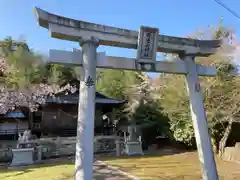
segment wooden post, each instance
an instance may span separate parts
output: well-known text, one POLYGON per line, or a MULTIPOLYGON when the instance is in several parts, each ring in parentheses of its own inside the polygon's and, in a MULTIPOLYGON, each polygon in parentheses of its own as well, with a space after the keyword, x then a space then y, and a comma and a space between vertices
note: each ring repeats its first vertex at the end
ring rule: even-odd
POLYGON ((121 142, 120 137, 116 136, 116 142, 115 140, 116 146, 116 156, 120 156, 121 154, 121 148, 120 144, 121 142))
POLYGON ((204 107, 202 96, 199 80, 197 72, 196 64, 194 60, 194 57, 190 56, 187 56, 183 57, 184 62, 185 60, 187 72, 186 79, 187 88, 190 98, 190 106, 195 135, 198 151, 201 167, 203 175, 202 175, 204 180, 218 180, 218 176, 214 156, 211 145, 211 142, 208 130, 208 126, 205 112, 204 107))
POLYGON ((126 131, 124 131, 124 144, 127 140, 126 131))

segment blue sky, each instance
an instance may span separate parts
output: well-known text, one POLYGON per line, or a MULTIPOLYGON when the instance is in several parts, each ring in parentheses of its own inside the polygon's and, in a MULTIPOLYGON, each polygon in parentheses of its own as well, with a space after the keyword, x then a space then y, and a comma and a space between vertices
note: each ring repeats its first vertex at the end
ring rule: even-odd
MULTIPOLYGON (((52 13, 76 19, 124 28, 135 30, 139 29, 140 25, 145 25, 159 28, 161 34, 164 34, 176 36, 186 36, 201 28, 207 27, 209 25, 218 23, 221 16, 223 17, 225 24, 236 29, 238 37, 240 33, 239 29, 240 25, 240 20, 235 17, 212 0, 127 0, 56 0, 0 0, 0 20, 1 24, 0 31, 0 40, 7 36, 11 36, 16 39, 22 37, 26 40, 31 48, 42 53, 47 54, 49 49, 62 49, 69 50, 80 47, 77 43, 54 39, 50 37, 46 29, 41 28, 37 23, 32 9, 36 6, 52 13)), ((101 47, 97 51, 106 51, 108 55, 135 57, 135 51, 117 48, 101 47)), ((221 0, 231 8, 238 12, 240 5, 240 1, 234 0, 233 1, 221 0)))

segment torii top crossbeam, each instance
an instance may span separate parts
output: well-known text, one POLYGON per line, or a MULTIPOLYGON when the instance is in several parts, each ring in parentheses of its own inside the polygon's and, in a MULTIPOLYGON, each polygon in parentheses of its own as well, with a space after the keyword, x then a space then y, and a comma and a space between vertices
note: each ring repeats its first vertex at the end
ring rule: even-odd
MULTIPOLYGON (((40 26, 49 29, 50 33, 52 37, 67 40, 75 41, 79 42, 79 39, 84 38, 94 37, 98 39, 100 45, 114 46, 126 48, 130 48, 137 49, 138 39, 138 31, 134 31, 125 29, 118 28, 97 24, 76 20, 52 14, 38 8, 35 8, 35 13, 40 26)), ((215 49, 221 45, 221 41, 217 40, 201 40, 185 38, 176 37, 163 35, 159 35, 157 39, 157 52, 174 53, 178 53, 189 52, 195 55, 200 56, 207 56, 215 52, 215 49)))

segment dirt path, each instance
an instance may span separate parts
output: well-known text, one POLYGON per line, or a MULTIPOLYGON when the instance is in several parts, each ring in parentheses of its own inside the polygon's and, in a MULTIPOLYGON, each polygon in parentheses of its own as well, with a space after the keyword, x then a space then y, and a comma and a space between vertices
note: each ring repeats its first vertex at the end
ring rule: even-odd
POLYGON ((120 174, 119 171, 108 168, 108 167, 97 162, 96 162, 93 169, 94 173, 94 180, 131 180, 133 179, 129 178, 126 176, 120 174))

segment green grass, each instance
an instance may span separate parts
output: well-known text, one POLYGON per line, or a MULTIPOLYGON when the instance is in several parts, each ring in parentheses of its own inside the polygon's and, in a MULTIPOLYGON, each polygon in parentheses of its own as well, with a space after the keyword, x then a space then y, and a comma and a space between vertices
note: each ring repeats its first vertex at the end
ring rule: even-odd
POLYGON ((17 169, 1 169, 0 172, 0 179, 3 180, 71 180, 73 179, 74 171, 74 164, 69 161, 65 161, 67 162, 62 162, 45 164, 35 165, 17 169))
MULTIPOLYGON (((187 152, 189 153, 184 153, 172 155, 162 156, 136 157, 128 158, 110 159, 105 160, 106 163, 131 174, 135 175, 143 180, 169 180, 167 179, 176 180, 197 180, 201 179, 200 162, 199 164, 198 156, 196 152, 187 152)), ((238 164, 221 160, 216 157, 217 166, 220 176, 220 180, 240 180, 240 165, 238 164)))
MULTIPOLYGON (((118 157, 120 158, 112 157, 101 157, 101 160, 103 160, 108 164, 130 173, 139 177, 143 180, 197 180, 201 179, 201 175, 198 157, 196 152, 187 152, 189 153, 184 153, 172 155, 158 156, 125 157, 118 157)), ((74 164, 70 161, 61 161, 59 162, 29 166, 24 168, 18 169, 0 169, 0 180, 73 180, 74 164)), ((226 162, 216 158, 218 169, 220 176, 220 180, 240 180, 240 165, 235 163, 230 162, 226 162)))

